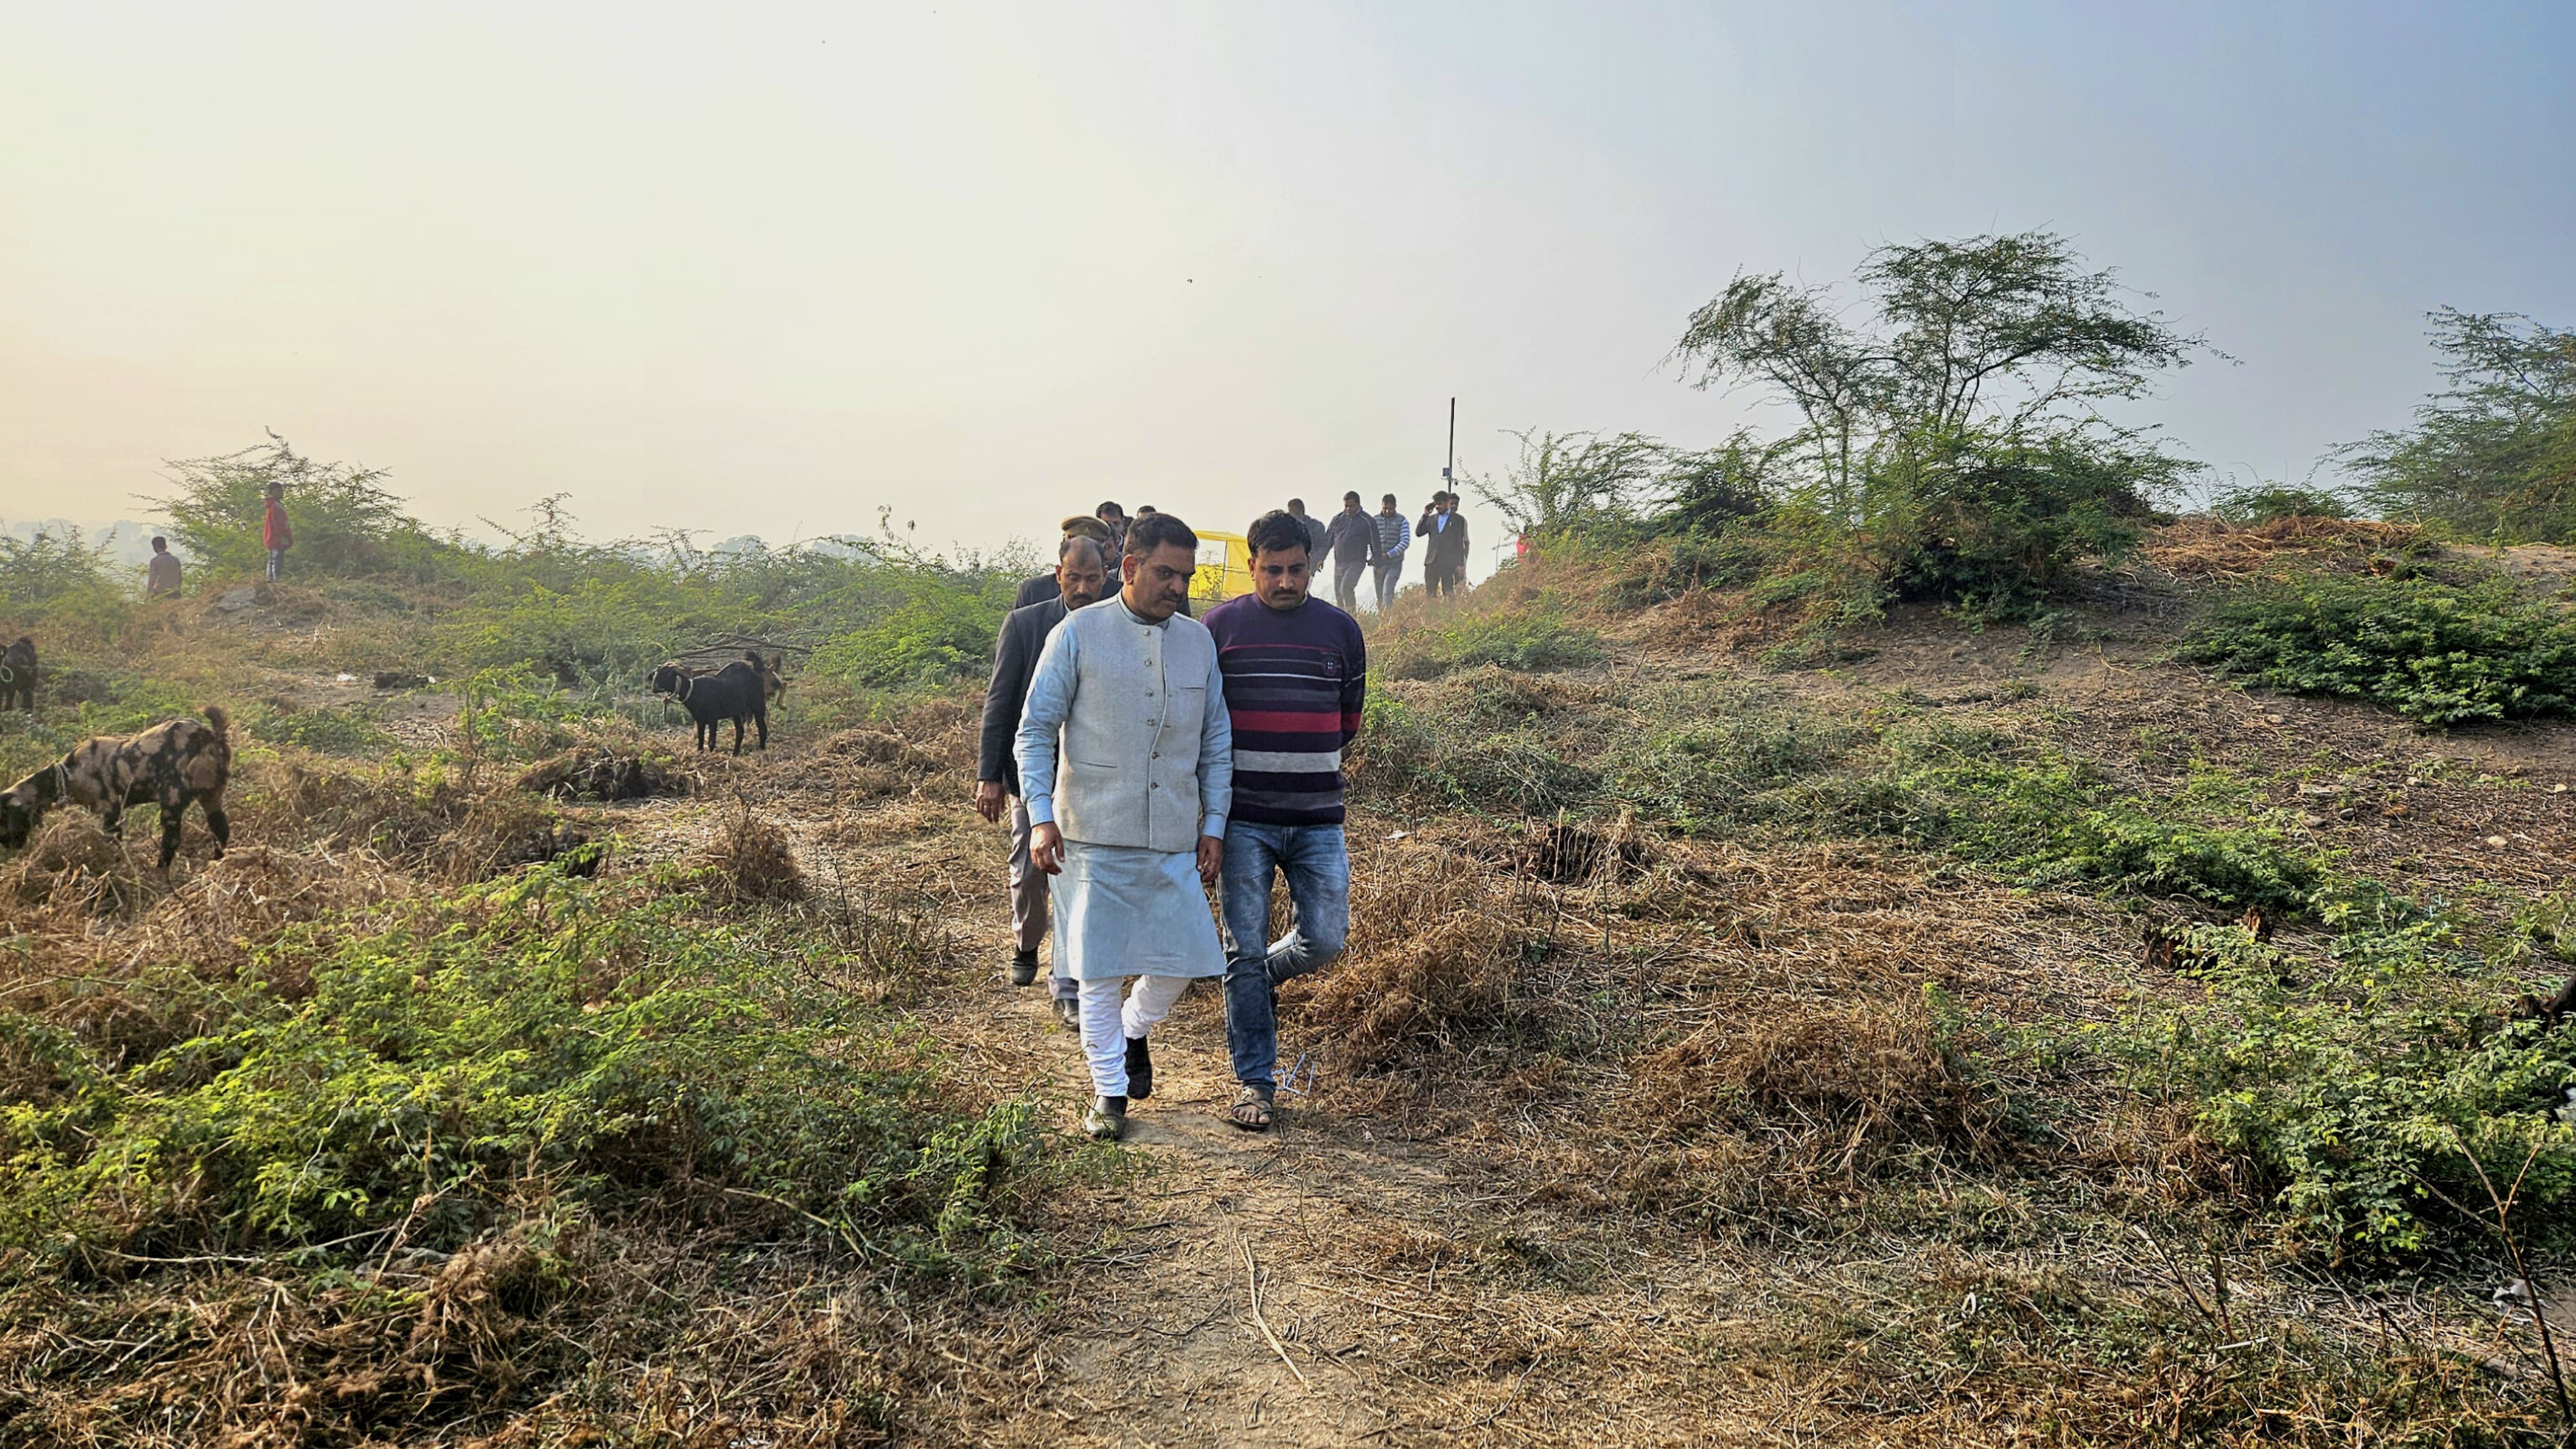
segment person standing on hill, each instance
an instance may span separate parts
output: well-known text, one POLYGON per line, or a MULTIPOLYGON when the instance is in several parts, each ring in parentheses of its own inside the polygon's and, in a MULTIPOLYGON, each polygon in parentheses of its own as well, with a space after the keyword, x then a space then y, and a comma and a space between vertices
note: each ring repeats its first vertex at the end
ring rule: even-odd
POLYGON ((1359 581, 1370 566, 1379 562, 1378 531, 1374 521, 1363 511, 1361 497, 1355 490, 1345 493, 1343 509, 1325 525, 1323 551, 1330 556, 1334 569, 1333 589, 1335 602, 1344 613, 1355 613, 1359 581))
POLYGON ((1366 689, 1365 642, 1351 613, 1310 596, 1311 558, 1295 518, 1281 511, 1255 520, 1247 531, 1255 591, 1212 608, 1206 624, 1214 639, 1233 736, 1234 791, 1219 877, 1227 946, 1226 987, 1228 1044, 1239 1089, 1225 1120, 1247 1131, 1267 1130, 1275 1112, 1276 988, 1280 982, 1321 969, 1340 954, 1348 936, 1350 869, 1345 837, 1341 756, 1361 730, 1366 689), (1274 877, 1285 877, 1294 912, 1288 934, 1274 941, 1268 929, 1274 877))
POLYGON ((1373 570, 1378 609, 1382 614, 1390 607, 1399 587, 1405 554, 1414 536, 1412 526, 1399 510, 1396 495, 1391 493, 1383 495, 1381 510, 1373 519, 1379 542, 1379 561, 1373 570))
POLYGON ((1032 825, 1031 859, 1052 876, 1056 959, 1078 984, 1080 1031, 1096 1097, 1082 1125, 1094 1137, 1114 1140, 1125 1133, 1127 1105, 1151 1095, 1150 1031, 1167 1016, 1190 980, 1223 974, 1225 961, 1203 888, 1219 876, 1232 794, 1233 750, 1215 647, 1205 626, 1179 612, 1197 567, 1198 536, 1179 518, 1159 514, 1134 521, 1117 595, 1072 613, 1048 637, 1031 680, 1015 744, 1022 794, 1032 825))
MULTIPOLYGON (((1061 561, 1058 568, 1026 579, 1018 587, 1012 605, 1014 611, 1059 596, 1061 561)), ((1081 537, 1093 539, 1102 546, 1104 567, 1115 567, 1107 550, 1110 532, 1107 526, 1094 517, 1076 515, 1064 519, 1060 526, 1062 539, 1081 537)), ((1060 561, 1064 550, 1060 546, 1060 561)))
POLYGON ((1433 510, 1420 532, 1425 548, 1425 588, 1436 596, 1450 596, 1462 584, 1469 554, 1469 540, 1466 522, 1456 511, 1457 495, 1445 490, 1435 494, 1433 510))
POLYGON ((1300 497, 1287 500, 1286 511, 1306 532, 1310 547, 1310 558, 1321 559, 1326 551, 1324 525, 1307 512, 1304 502, 1300 497))
POLYGON ((150 540, 151 556, 147 564, 147 598, 163 596, 177 597, 182 590, 182 566, 179 557, 169 551, 166 536, 155 536, 150 540))
POLYGON ((293 546, 293 533, 282 504, 283 484, 271 480, 264 489, 263 544, 266 551, 266 579, 273 583, 281 578, 284 553, 293 546))
MULTIPOLYGON (((1030 853, 1032 829, 1013 749, 1029 684, 1046 639, 1068 614, 1096 602, 1108 589, 1100 541, 1069 529, 1059 545, 1058 595, 1012 611, 1001 626, 981 724, 976 808, 989 823, 1001 818, 1007 796, 1010 826, 1009 885, 1014 953, 1008 976, 1013 986, 1027 986, 1035 980, 1038 950, 1048 931, 1050 916, 1048 877, 1034 865, 1030 853)), ((1078 1025, 1077 992, 1059 949, 1051 980, 1051 1011, 1068 1029, 1078 1025)))

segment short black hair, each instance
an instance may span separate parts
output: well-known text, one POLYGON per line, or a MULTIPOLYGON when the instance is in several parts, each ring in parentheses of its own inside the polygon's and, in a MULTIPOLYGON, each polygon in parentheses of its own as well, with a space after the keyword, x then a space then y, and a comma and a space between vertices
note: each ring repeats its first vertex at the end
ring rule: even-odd
POLYGON ((156 535, 151 538, 149 542, 153 546, 157 548, 167 548, 167 540, 165 536, 160 536, 156 535))
POLYGON ((1396 494, 1388 493, 1382 496, 1382 503, 1389 505, 1394 505, 1398 502, 1396 494))
POLYGON ((1113 500, 1100 503, 1094 511, 1094 517, 1113 514, 1122 518, 1126 516, 1122 506, 1113 500))
POLYGON ((1160 513, 1140 516, 1129 529, 1126 544, 1128 555, 1143 557, 1171 544, 1189 548, 1194 554, 1199 546, 1199 539, 1193 530, 1177 516, 1160 513))
POLYGON ((1139 505, 1136 516, 1140 518, 1155 514, 1159 511, 1152 505, 1139 505))
POLYGON ((1105 567, 1107 562, 1105 543, 1086 534, 1066 534, 1060 543, 1058 557, 1060 563, 1066 560, 1078 545, 1089 545, 1105 567))
POLYGON ((1342 500, 1346 503, 1357 503, 1362 501, 1361 495, 1355 490, 1345 492, 1342 500))
POLYGON ((1300 498, 1292 498, 1287 501, 1287 510, 1293 513, 1305 509, 1304 499, 1300 498))
POLYGON ((1285 510, 1275 510, 1259 516, 1246 529, 1247 550, 1256 558, 1264 552, 1283 552, 1293 548, 1307 552, 1311 559, 1312 539, 1305 525, 1285 510))

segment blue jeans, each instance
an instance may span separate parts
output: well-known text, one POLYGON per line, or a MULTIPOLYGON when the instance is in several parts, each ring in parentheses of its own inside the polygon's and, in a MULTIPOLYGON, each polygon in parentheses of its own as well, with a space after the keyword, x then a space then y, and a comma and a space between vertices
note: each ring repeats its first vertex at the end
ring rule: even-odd
POLYGON ((1228 1045, 1239 1084, 1272 1088, 1277 1055, 1275 989, 1279 982, 1320 969, 1341 954, 1348 935, 1350 868, 1342 826, 1284 826, 1232 821, 1227 826, 1220 883, 1228 960, 1225 976, 1228 1045), (1294 914, 1288 935, 1273 942, 1268 931, 1274 872, 1286 877, 1294 914))

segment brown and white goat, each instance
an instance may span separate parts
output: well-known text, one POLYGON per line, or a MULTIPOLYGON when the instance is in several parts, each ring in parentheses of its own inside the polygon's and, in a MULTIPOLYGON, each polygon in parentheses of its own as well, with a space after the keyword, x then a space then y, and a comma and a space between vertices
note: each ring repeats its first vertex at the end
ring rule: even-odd
POLYGON ((185 718, 168 721, 134 735, 93 737, 77 744, 58 762, 36 771, 0 794, 0 846, 21 847, 44 814, 59 803, 73 803, 98 811, 109 834, 120 832, 122 811, 130 806, 153 804, 160 806, 162 831, 160 867, 167 871, 179 849, 184 811, 192 801, 200 804, 219 859, 229 841, 229 821, 222 804, 229 773, 228 714, 218 706, 206 706, 203 719, 185 718))

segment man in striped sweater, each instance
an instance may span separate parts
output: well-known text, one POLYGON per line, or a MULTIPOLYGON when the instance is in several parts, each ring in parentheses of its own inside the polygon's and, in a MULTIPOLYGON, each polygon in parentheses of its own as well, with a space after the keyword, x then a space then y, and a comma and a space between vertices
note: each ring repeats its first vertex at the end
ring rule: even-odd
POLYGON ((1226 1120, 1246 1130, 1264 1131, 1273 1121, 1276 1056, 1275 988, 1280 981, 1319 969, 1340 954, 1348 933, 1350 869, 1345 841, 1341 753, 1360 732, 1365 691, 1365 645, 1356 619, 1327 601, 1309 597, 1313 543, 1303 522, 1287 512, 1271 512, 1247 529, 1255 591, 1211 609, 1204 621, 1216 644, 1227 709, 1233 722, 1233 805, 1226 829, 1220 887, 1227 948, 1226 991, 1229 1046, 1239 1088, 1226 1120), (1294 912, 1287 935, 1274 941, 1268 928, 1273 880, 1285 876, 1294 912))

